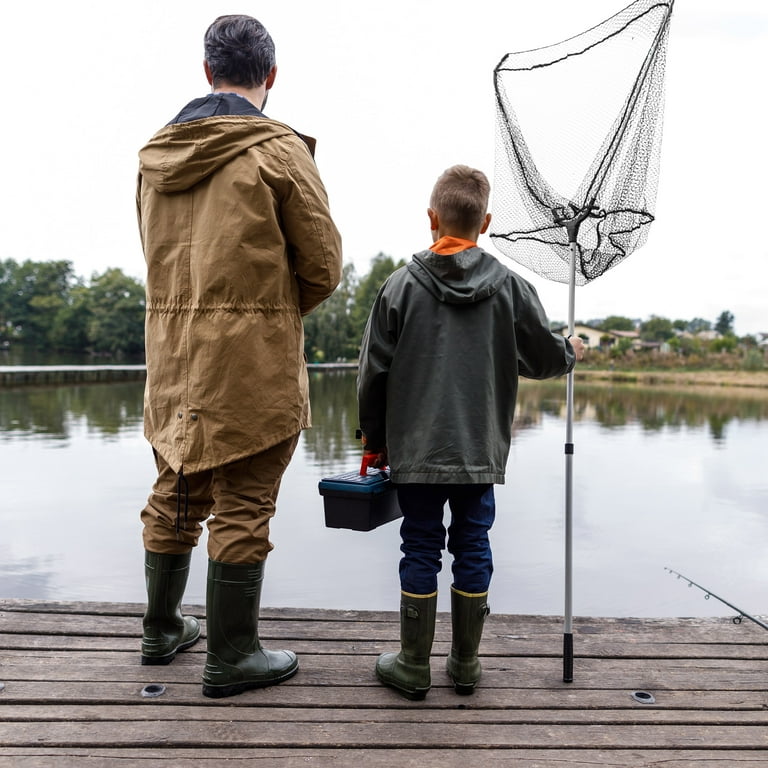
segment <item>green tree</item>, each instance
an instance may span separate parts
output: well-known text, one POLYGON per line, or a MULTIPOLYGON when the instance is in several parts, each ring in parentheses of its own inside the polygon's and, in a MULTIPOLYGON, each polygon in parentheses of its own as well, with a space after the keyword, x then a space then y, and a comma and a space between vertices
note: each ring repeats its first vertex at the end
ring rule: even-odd
POLYGON ((335 292, 310 314, 304 318, 305 352, 310 362, 321 362, 342 359, 356 359, 359 340, 354 338, 351 317, 352 303, 357 281, 354 265, 350 263, 344 266, 341 281, 335 292))
POLYGON ((70 290, 75 280, 72 264, 68 261, 35 262, 28 260, 20 264, 7 259, 0 269, 0 324, 8 335, 28 346, 43 349, 51 346, 49 334, 57 314, 67 303, 70 290))
POLYGON ((709 350, 716 353, 721 352, 734 352, 738 345, 738 339, 732 334, 728 334, 719 338, 713 339, 708 345, 709 350))
POLYGON ((105 353, 118 356, 136 354, 143 352, 144 344, 145 291, 143 284, 137 280, 125 275, 120 269, 112 268, 100 275, 96 274, 92 276, 88 292, 89 313, 88 338, 92 351, 98 354, 105 353))
POLYGON ((640 337, 645 341, 665 341, 671 338, 675 335, 673 325, 669 319, 653 315, 649 319, 640 325, 640 337))
POLYGON ((611 358, 618 358, 624 356, 630 352, 632 348, 632 340, 627 338, 621 338, 609 348, 609 354, 611 358))
POLYGON ((682 355, 686 357, 690 357, 696 355, 701 355, 704 350, 705 344, 699 337, 681 337, 679 340, 679 350, 682 355))
POLYGON ((713 324, 709 321, 701 318, 695 318, 688 323, 687 329, 690 333, 694 334, 698 333, 702 331, 706 331, 711 330, 713 324))
POLYGON ((80 283, 72 288, 67 302, 62 305, 54 317, 52 326, 49 330, 48 338, 53 349, 65 351, 80 352, 87 350, 89 346, 88 330, 91 317, 89 290, 81 283, 80 283))
POLYGON ((724 336, 733 334, 734 315, 729 310, 724 310, 718 317, 714 327, 717 332, 724 336))
POLYGON ((621 316, 609 316, 600 323, 599 328, 606 331, 635 331, 635 324, 633 320, 629 318, 621 316))
POLYGON ((379 252, 373 259, 368 274, 359 281, 355 294, 352 310, 352 325, 358 340, 362 337, 369 314, 379 290, 388 277, 398 268, 405 265, 404 259, 395 263, 391 257, 379 252))

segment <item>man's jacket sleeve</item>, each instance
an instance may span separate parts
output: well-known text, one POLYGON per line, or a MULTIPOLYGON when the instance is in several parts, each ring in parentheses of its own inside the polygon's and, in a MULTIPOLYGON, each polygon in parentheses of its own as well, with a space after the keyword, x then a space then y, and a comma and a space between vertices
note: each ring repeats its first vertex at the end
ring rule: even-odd
POLYGON ((323 301, 331 295, 341 280, 342 270, 342 254, 341 237, 331 217, 327 194, 314 161, 303 142, 297 137, 297 146, 288 158, 286 165, 286 184, 280 210, 284 232, 289 250, 294 260, 294 269, 299 288, 299 307, 302 315, 308 314, 323 301))

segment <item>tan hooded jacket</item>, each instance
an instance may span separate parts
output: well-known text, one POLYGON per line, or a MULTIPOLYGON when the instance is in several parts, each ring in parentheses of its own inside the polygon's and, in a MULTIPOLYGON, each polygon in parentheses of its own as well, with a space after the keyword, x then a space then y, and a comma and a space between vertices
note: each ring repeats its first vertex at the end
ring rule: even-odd
POLYGON ((172 124, 159 131, 140 152, 137 203, 141 238, 147 263, 145 437, 176 472, 193 473, 251 456, 288 438, 311 424, 301 315, 308 313, 332 293, 340 279, 342 262, 340 237, 330 215, 326 193, 307 146, 289 127, 262 116, 225 114, 172 124))

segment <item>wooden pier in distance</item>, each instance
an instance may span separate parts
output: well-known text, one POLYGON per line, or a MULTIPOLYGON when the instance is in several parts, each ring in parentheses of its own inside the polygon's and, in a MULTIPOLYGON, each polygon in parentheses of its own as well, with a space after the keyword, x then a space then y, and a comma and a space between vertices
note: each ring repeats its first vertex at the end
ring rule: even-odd
MULTIPOLYGON (((737 625, 727 618, 651 619, 575 618, 575 682, 562 683, 562 623, 558 617, 492 615, 488 618, 481 648, 484 676, 474 696, 456 696, 443 669, 450 641, 450 615, 439 613, 432 664, 433 687, 424 702, 409 702, 377 683, 373 670, 378 653, 398 648, 399 626, 397 612, 286 609, 263 609, 260 634, 266 647, 294 649, 301 659, 298 675, 283 684, 216 701, 202 696, 200 679, 205 656, 205 639, 166 667, 140 666, 141 604, 67 603, 1 599, 0 604, 0 768, 117 767, 320 766, 324 768, 468 768, 509 765, 518 768, 610 767, 733 768, 768 767, 768 635, 748 620, 737 625), (162 687, 162 696, 142 695, 162 687)), ((204 618, 202 607, 189 606, 184 610, 204 618)))
MULTIPOLYGON (((103 365, 94 364, 90 365, 0 365, 0 387, 13 388, 27 386, 49 386, 130 381, 143 381, 146 377, 146 366, 142 364, 130 365, 125 364, 103 365)), ((308 371, 357 370, 357 362, 334 362, 332 363, 312 363, 307 365, 308 371)))

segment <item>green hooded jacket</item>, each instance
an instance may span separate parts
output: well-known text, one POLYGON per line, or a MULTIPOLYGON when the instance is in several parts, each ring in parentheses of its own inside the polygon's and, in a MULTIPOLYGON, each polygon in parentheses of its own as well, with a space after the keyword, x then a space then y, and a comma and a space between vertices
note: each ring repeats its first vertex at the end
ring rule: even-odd
POLYGON ((387 449, 394 483, 503 484, 510 443, 519 376, 538 379, 560 376, 571 370, 576 360, 570 341, 552 332, 534 287, 477 246, 452 255, 439 255, 428 250, 414 255, 412 262, 393 273, 383 285, 374 304, 362 340, 358 385, 359 419, 369 450, 387 449))

